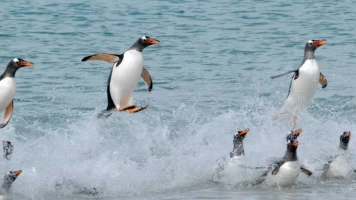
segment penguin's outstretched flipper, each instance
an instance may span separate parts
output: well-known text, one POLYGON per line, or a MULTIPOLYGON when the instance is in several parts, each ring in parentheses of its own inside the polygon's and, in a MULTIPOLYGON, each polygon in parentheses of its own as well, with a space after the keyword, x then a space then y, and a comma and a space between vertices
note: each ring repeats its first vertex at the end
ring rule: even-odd
POLYGON ((13 99, 10 104, 7 107, 5 111, 4 117, 2 123, 1 121, 0 128, 1 128, 5 127, 8 123, 12 115, 13 111, 13 105, 14 107, 13 99))
POLYGON ((326 88, 327 86, 327 80, 323 74, 321 73, 320 72, 319 82, 322 86, 322 88, 326 88))
POLYGON ((301 172, 302 172, 308 176, 311 176, 312 174, 312 172, 304 167, 302 165, 300 168, 301 172))
POLYGON ((141 75, 142 78, 148 87, 148 90, 151 91, 153 87, 153 84, 152 79, 148 71, 143 67, 143 69, 141 75))
POLYGON ((117 62, 121 60, 121 56, 120 55, 105 53, 100 53, 91 55, 85 57, 81 60, 82 62, 90 60, 95 60, 104 61, 109 63, 113 63, 117 62))
POLYGON ((291 73, 296 73, 299 71, 297 70, 292 70, 278 75, 272 76, 271 75, 271 79, 273 79, 281 77, 287 75, 291 73))

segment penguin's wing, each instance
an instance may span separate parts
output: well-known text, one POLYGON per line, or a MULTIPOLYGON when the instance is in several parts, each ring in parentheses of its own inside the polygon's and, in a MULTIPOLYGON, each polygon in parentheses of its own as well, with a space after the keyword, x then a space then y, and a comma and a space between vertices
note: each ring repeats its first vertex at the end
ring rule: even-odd
POLYGON ((122 58, 122 56, 120 55, 105 53, 97 53, 99 54, 95 54, 84 57, 81 61, 83 62, 89 60, 97 60, 104 61, 110 63, 114 63, 120 61, 122 58))
POLYGON ((291 73, 298 73, 299 70, 292 70, 278 75, 272 76, 271 79, 273 79, 281 77, 287 75, 291 73))
POLYGON ((300 168, 301 172, 305 173, 307 176, 311 176, 312 174, 312 172, 304 167, 305 166, 301 166, 300 168))
POLYGON ((153 84, 152 79, 148 71, 143 67, 143 69, 141 75, 142 78, 148 87, 148 90, 151 91, 153 87, 153 84))
POLYGON ((272 166, 272 170, 273 169, 271 173, 272 175, 276 175, 279 171, 279 169, 285 162, 283 159, 282 161, 278 161, 274 163, 274 166, 272 166))
POLYGON ((7 107, 5 111, 3 120, 0 125, 0 129, 1 128, 5 127, 8 123, 12 115, 13 111, 13 99, 10 104, 7 107))
POLYGON ((323 74, 321 73, 320 72, 319 82, 322 86, 322 88, 326 88, 327 86, 327 80, 323 74))

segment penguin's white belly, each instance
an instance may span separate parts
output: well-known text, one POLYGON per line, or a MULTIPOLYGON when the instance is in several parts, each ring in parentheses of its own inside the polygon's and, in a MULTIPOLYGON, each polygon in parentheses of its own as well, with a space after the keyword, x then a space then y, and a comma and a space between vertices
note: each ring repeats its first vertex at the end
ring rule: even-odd
POLYGON ((6 77, 0 81, 0 112, 3 112, 13 99, 15 95, 16 89, 16 83, 14 78, 6 77))
POLYGON ((330 165, 328 169, 324 172, 325 177, 333 179, 351 179, 353 176, 353 169, 346 156, 344 155, 338 155, 335 159, 330 165))
POLYGON ((124 57, 122 61, 119 66, 113 66, 110 84, 110 91, 111 97, 117 109, 121 106, 129 106, 133 105, 133 93, 141 76, 143 68, 143 58, 142 53, 135 50, 130 50, 124 53, 124 57))
POLYGON ((304 112, 307 108, 314 95, 319 84, 320 73, 318 65, 315 59, 309 59, 300 67, 299 71, 299 75, 296 80, 292 79, 291 87, 290 88, 290 92, 286 101, 282 109, 288 111, 293 114, 300 114, 304 112))
POLYGON ((291 161, 282 165, 279 170, 277 174, 273 175, 272 175, 270 171, 265 180, 265 184, 269 186, 289 186, 294 184, 298 177, 300 172, 300 165, 298 161, 291 161))

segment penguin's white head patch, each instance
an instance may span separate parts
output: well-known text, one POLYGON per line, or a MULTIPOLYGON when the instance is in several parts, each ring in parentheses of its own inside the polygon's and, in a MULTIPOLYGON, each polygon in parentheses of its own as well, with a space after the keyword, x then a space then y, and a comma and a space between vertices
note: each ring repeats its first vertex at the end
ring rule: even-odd
POLYGON ((146 41, 147 39, 147 37, 146 36, 142 36, 141 39, 142 41, 146 41))
POLYGON ((19 62, 18 58, 14 58, 13 61, 14 62, 16 63, 19 62))
POLYGON ((311 41, 310 39, 307 43, 310 45, 314 44, 313 43, 312 39, 311 41))

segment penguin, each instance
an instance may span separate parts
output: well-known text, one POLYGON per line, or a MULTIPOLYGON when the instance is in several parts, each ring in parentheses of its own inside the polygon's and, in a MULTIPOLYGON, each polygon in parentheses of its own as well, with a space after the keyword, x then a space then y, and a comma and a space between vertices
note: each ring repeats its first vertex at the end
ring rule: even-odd
POLYGON ((1 187, 0 193, 3 194, 7 194, 10 190, 13 183, 16 179, 22 172, 22 170, 19 170, 15 171, 9 171, 9 172, 5 174, 3 183, 1 187))
MULTIPOLYGON (((99 116, 104 116, 104 113, 113 110, 123 111, 127 110, 131 113, 135 113, 145 109, 147 106, 138 107, 134 105, 133 92, 136 87, 140 77, 144 80, 148 87, 148 90, 151 91, 153 86, 152 79, 149 73, 143 66, 143 49, 151 45, 157 45, 160 41, 156 39, 146 36, 142 36, 126 51, 122 54, 118 54, 100 53, 87 56, 82 59, 82 62, 90 60, 98 60, 105 61, 110 63, 114 63, 110 72, 107 84, 107 97, 108 103, 107 107, 99 116)), ((110 116, 112 114, 106 114, 106 117, 110 116)))
POLYGON ((290 71, 276 76, 271 76, 272 79, 283 76, 288 74, 293 73, 292 79, 290 85, 289 91, 285 103, 282 108, 280 113, 275 116, 274 119, 278 119, 282 114, 288 114, 292 121, 292 129, 295 128, 298 117, 303 114, 306 110, 316 91, 318 84, 320 83, 323 89, 327 87, 327 80, 324 75, 320 72, 318 63, 315 58, 314 53, 317 48, 326 44, 326 40, 308 40, 305 46, 304 58, 302 63, 299 68, 300 69, 290 71))
POLYGON ((14 148, 11 142, 9 141, 4 141, 3 139, 3 153, 4 151, 3 157, 8 160, 10 160, 12 156, 12 153, 14 148))
POLYGON ((22 67, 26 67, 33 66, 33 63, 24 60, 20 58, 15 58, 9 62, 4 72, 0 77, 0 113, 5 111, 3 119, 1 123, 0 124, 0 128, 4 128, 8 123, 12 115, 14 106, 13 99, 15 95, 16 89, 15 75, 17 70, 22 67))
POLYGON ((234 134, 233 139, 233 148, 231 152, 230 153, 230 158, 231 159, 227 160, 224 158, 222 158, 218 160, 218 164, 215 170, 214 177, 213 175, 213 180, 216 180, 216 182, 220 181, 225 176, 236 176, 233 174, 239 173, 239 167, 243 167, 244 165, 244 158, 245 154, 244 150, 243 141, 245 137, 249 131, 249 129, 243 129, 245 130, 238 131, 234 134))
POLYGON ((239 158, 244 156, 245 154, 244 150, 243 141, 245 137, 249 131, 249 129, 244 129, 246 130, 239 131, 236 133, 235 134, 233 138, 233 149, 231 153, 230 151, 230 158, 239 158))
POLYGON ((330 161, 324 166, 323 171, 322 178, 331 179, 350 179, 350 178, 354 177, 354 169, 352 168, 348 154, 348 147, 349 141, 351 137, 351 132, 347 131, 340 135, 340 140, 338 154, 330 161))
POLYGON ((260 182, 261 182, 268 186, 290 186, 294 184, 298 177, 300 173, 300 165, 298 161, 297 154, 298 141, 293 139, 289 141, 287 145, 287 149, 283 158, 279 161, 274 163, 274 165, 270 166, 269 170, 265 172, 265 173, 260 180, 260 182))

